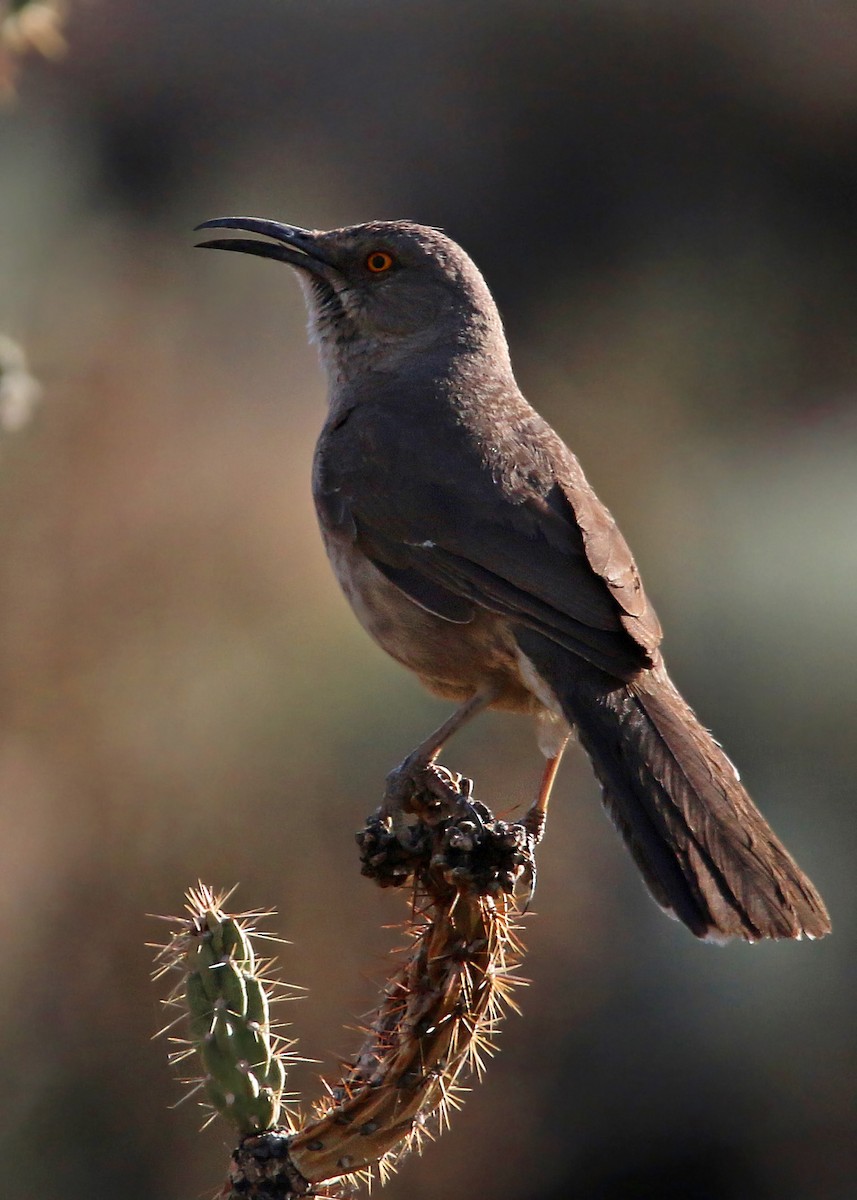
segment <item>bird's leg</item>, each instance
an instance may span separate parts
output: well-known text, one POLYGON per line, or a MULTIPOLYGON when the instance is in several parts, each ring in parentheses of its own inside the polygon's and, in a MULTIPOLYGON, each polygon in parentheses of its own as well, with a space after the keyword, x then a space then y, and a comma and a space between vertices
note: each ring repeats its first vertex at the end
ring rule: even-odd
POLYGON ((419 745, 387 776, 385 793, 382 803, 382 814, 400 820, 401 814, 411 797, 419 786, 420 778, 434 762, 447 740, 472 718, 492 703, 498 694, 494 686, 480 689, 463 704, 440 726, 419 745))
POLYGON ((528 836, 530 851, 528 864, 525 868, 523 876, 527 889, 522 911, 526 913, 531 903, 536 889, 536 876, 535 859, 532 853, 533 848, 541 841, 545 829, 548 803, 552 789, 570 734, 562 742, 554 754, 547 758, 541 780, 537 798, 525 815, 521 823, 528 836))
POLYGON ((551 792, 568 739, 567 737, 554 756, 548 758, 542 775, 538 796, 536 800, 526 814, 522 823, 533 838, 535 843, 539 843, 544 833, 548 804, 551 792))

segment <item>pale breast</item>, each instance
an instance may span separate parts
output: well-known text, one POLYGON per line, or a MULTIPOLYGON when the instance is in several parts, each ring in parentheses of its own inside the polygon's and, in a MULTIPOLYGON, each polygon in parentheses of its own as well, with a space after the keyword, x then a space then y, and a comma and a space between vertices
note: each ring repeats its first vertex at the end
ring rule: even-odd
POLYGON ((418 675, 429 691, 446 698, 464 700, 489 682, 498 686, 500 693, 494 707, 539 714, 544 706, 532 687, 507 621, 483 609, 468 624, 459 624, 445 620, 419 606, 387 579, 346 536, 323 530, 324 541, 333 570, 361 625, 388 654, 418 675))

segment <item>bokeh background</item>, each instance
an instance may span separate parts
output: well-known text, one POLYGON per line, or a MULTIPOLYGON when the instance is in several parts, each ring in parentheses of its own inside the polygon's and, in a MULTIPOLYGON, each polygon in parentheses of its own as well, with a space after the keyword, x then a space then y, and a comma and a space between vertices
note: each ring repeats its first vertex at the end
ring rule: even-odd
MULTIPOLYGON (((240 884, 239 902, 279 908, 285 977, 311 989, 290 1011, 305 1054, 331 1063, 355 1044, 347 1026, 370 1007, 404 901, 359 878, 352 833, 377 802, 385 773, 446 711, 366 639, 337 591, 319 545, 309 493, 309 464, 325 398, 294 278, 279 264, 192 251, 191 226, 217 214, 259 214, 317 227, 402 216, 441 226, 469 248, 501 302, 523 390, 569 441, 630 539, 667 632, 666 654, 680 685, 738 762, 753 794, 828 899, 836 935, 820 945, 701 946, 651 905, 602 813, 583 755, 570 753, 558 786, 527 941, 525 1016, 506 1022, 500 1055, 440 1143, 404 1165, 385 1193, 391 1200, 688 1198, 692 1200, 851 1200, 857 1168, 854 871, 857 439, 857 8, 780 0, 364 3, 328 0, 83 0, 71 3, 63 61, 27 60, 0 116, 0 329, 24 345, 44 396, 26 427, 0 434, 0 888, 3 1183, 18 1200, 193 1200, 220 1185, 231 1135, 219 1124, 200 1135, 194 1105, 167 1111, 180 1092, 150 1035, 161 1021, 145 943, 161 932, 146 913, 179 911, 187 883, 240 884)), ((530 728, 512 717, 488 717, 454 741, 444 756, 503 811, 521 812, 541 770, 530 728)), ((318 1093, 317 1065, 294 1075, 305 1097, 318 1093)))

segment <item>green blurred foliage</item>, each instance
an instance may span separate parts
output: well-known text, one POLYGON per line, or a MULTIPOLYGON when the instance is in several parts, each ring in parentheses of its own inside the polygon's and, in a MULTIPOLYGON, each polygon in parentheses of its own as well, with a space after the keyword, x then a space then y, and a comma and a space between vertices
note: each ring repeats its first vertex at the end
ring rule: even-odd
MULTIPOLYGON (((558 787, 531 919, 523 1020, 508 1021, 501 1054, 447 1136, 389 1185, 390 1200, 471 1197, 846 1200, 857 1168, 854 1108, 854 702, 856 543, 857 13, 852 6, 735 1, 403 3, 117 0, 73 6, 62 63, 26 61, 15 106, 0 116, 0 328, 23 344, 44 396, 27 427, 0 436, 0 755, 5 1177, 18 1200, 111 1196, 186 1200, 218 1185, 227 1157, 223 1128, 197 1135, 193 1110, 168 1111, 175 1085, 151 1034, 161 1021, 143 942, 156 936, 144 913, 177 910, 188 882, 241 883, 240 905, 279 907, 285 976, 311 989, 293 1011, 304 1053, 332 1061, 358 1039, 341 1027, 369 1008, 403 903, 359 878, 353 832, 377 801, 385 772, 445 713, 363 636, 335 587, 318 541, 309 493, 309 462, 325 399, 294 281, 282 267, 192 252, 191 226, 208 217, 249 212, 318 227, 400 215, 443 226, 470 249, 500 299, 523 388, 570 442, 631 541, 667 630, 666 654, 689 699, 727 745, 756 798, 828 899, 836 933, 825 944, 718 948, 698 944, 651 905, 604 818, 583 756, 570 755, 558 787)), ((445 754, 496 808, 521 811, 541 767, 527 723, 490 716, 456 740, 445 754)), ((313 1094, 316 1067, 289 1081, 313 1094)))

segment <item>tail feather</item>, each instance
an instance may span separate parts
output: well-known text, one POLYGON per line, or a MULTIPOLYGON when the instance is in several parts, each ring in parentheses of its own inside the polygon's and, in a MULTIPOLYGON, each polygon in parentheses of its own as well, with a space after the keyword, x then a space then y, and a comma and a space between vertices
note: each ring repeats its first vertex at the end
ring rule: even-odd
POLYGON ((554 646, 528 631, 521 647, 551 687, 589 755, 602 787, 605 806, 625 841, 655 899, 698 935, 712 940, 821 937, 831 929, 822 898, 782 845, 748 796, 727 756, 702 726, 659 664, 628 685, 580 662, 559 664, 554 646))

